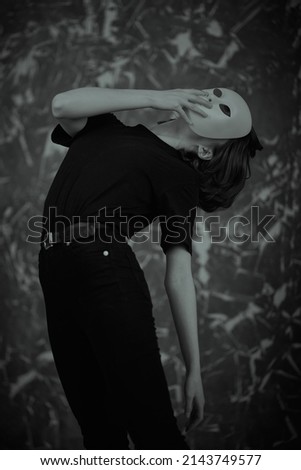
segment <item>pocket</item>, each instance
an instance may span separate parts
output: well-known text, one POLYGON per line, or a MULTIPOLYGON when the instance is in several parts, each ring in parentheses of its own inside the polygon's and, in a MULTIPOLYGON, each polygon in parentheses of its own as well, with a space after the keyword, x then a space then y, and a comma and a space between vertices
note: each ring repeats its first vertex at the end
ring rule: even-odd
POLYGON ((111 252, 111 249, 109 244, 100 243, 96 241, 94 241, 87 243, 71 242, 69 246, 64 246, 64 252, 66 254, 70 268, 74 276, 82 280, 85 285, 93 278, 103 278, 105 275, 110 276, 111 265, 109 260, 109 256, 111 252))
POLYGON ((72 243, 65 249, 68 254, 68 261, 72 277, 75 279, 76 291, 76 295, 80 298, 82 302, 89 302, 88 298, 91 299, 99 298, 100 305, 103 301, 106 305, 125 300, 124 292, 116 275, 116 270, 112 259, 114 250, 111 244, 101 242, 98 240, 91 243, 72 243))
POLYGON ((77 241, 73 241, 69 244, 67 244, 63 245, 65 251, 73 256, 81 255, 82 254, 95 253, 101 249, 100 245, 99 247, 96 241, 91 239, 91 240, 82 241, 78 240, 77 241))
POLYGON ((111 263, 115 278, 124 297, 127 302, 136 302, 142 300, 151 301, 150 294, 144 276, 143 272, 137 260, 133 251, 127 243, 115 243, 111 245, 111 250, 108 249, 109 253, 108 258, 111 263))

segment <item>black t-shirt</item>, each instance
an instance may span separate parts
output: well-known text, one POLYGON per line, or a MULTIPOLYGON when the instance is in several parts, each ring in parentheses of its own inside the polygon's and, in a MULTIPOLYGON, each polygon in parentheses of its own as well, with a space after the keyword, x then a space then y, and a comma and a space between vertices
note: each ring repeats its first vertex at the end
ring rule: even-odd
MULTIPOLYGON (((43 214, 45 229, 55 232, 54 223, 67 217, 74 223, 81 221, 91 221, 91 216, 97 217, 97 221, 109 221, 117 224, 121 232, 129 238, 150 224, 154 219, 159 218, 161 233, 160 244, 165 254, 169 246, 181 244, 191 253, 192 245, 191 240, 199 194, 199 176, 196 170, 181 158, 180 152, 168 145, 143 125, 129 126, 124 124, 111 113, 89 117, 84 128, 73 137, 69 136, 58 123, 50 136, 53 142, 69 148, 67 153, 56 174, 45 201, 43 214)), ((41 235, 43 240, 46 232, 41 235)))

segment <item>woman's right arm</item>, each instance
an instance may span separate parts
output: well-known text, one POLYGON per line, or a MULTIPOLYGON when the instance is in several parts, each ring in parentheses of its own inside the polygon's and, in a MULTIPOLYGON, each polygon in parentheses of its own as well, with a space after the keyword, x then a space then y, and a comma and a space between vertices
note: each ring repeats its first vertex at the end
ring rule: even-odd
POLYGON ((156 109, 176 111, 189 123, 189 119, 183 108, 197 110, 204 118, 208 115, 196 105, 201 104, 210 108, 212 106, 206 98, 206 93, 199 90, 192 89, 158 90, 122 89, 116 89, 93 87, 84 87, 60 93, 55 96, 52 101, 52 114, 69 134, 73 135, 80 131, 85 125, 88 117, 102 114, 150 107, 156 109))
POLYGON ((129 110, 148 107, 152 107, 155 101, 154 98, 155 90, 118 89, 114 89, 93 87, 84 87, 60 93, 53 98, 52 103, 52 112, 55 118, 75 119, 125 110, 129 110))
POLYGON ((52 101, 52 113, 66 132, 71 136, 73 136, 83 129, 87 122, 87 118, 91 116, 129 109, 134 109, 148 107, 151 105, 150 91, 146 90, 121 90, 93 87, 84 87, 63 92, 56 95, 52 101))

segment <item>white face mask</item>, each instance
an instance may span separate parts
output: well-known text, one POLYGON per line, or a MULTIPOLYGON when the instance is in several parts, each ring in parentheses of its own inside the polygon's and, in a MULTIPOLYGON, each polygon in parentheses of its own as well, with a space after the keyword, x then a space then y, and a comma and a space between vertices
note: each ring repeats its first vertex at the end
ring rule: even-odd
POLYGON ((249 107, 242 97, 237 93, 231 90, 224 88, 216 88, 203 90, 209 93, 207 99, 211 98, 212 107, 211 109, 198 105, 209 115, 205 118, 196 112, 187 109, 187 113, 192 123, 190 127, 193 132, 200 136, 209 138, 222 139, 239 138, 245 136, 251 131, 252 125, 252 119, 249 107))

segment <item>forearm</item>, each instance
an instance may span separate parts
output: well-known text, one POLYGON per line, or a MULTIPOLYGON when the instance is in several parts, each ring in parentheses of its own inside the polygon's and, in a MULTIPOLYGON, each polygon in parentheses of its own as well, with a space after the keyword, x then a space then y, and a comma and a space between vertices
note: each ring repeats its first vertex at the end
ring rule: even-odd
POLYGON ((154 90, 117 89, 102 88, 94 87, 85 87, 64 92, 56 95, 52 101, 52 111, 55 117, 62 118, 77 119, 77 118, 93 116, 99 114, 149 107, 152 107, 153 103, 154 90))
POLYGON ((179 340, 182 353, 187 371, 193 371, 198 373, 200 370, 198 333, 197 316, 197 308, 195 288, 192 275, 189 275, 177 281, 165 280, 165 286, 169 301, 179 340))

